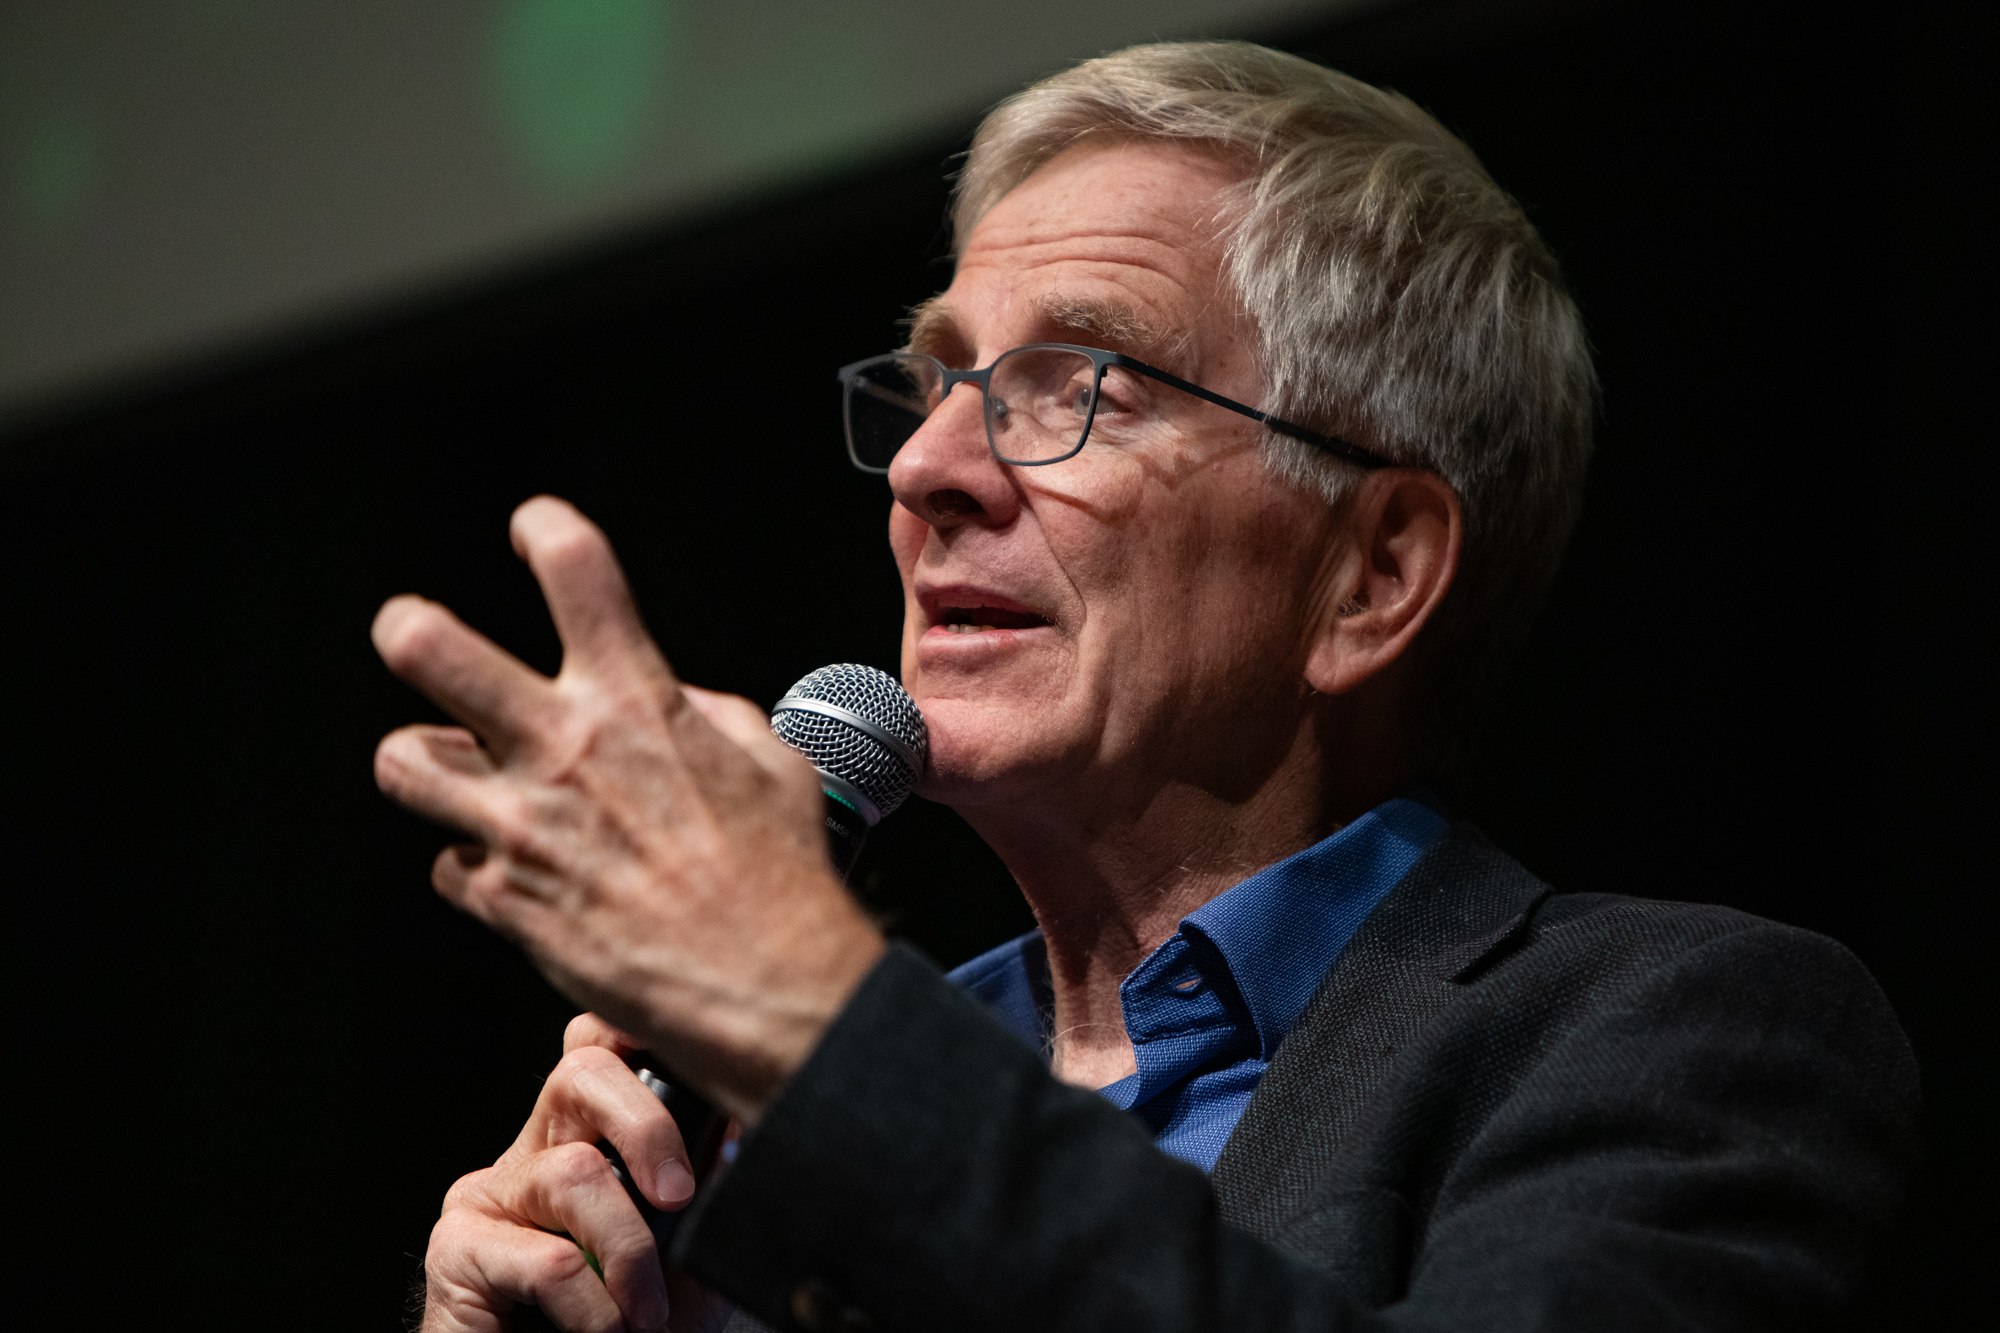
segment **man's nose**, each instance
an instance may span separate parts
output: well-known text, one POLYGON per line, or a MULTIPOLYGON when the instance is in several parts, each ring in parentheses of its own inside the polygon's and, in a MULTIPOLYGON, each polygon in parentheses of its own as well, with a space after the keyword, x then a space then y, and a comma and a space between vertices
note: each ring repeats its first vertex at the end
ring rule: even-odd
POLYGON ((963 381, 955 385, 892 459, 888 477, 897 501, 932 527, 943 528, 971 522, 997 526, 1010 521, 1019 508, 1020 491, 1014 470, 993 457, 985 427, 983 394, 978 384, 963 381))

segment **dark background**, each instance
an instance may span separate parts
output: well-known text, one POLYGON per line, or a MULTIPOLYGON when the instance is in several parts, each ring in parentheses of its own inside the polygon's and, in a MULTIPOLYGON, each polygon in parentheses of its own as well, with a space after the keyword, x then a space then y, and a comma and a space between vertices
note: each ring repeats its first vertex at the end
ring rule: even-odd
MULTIPOLYGON (((903 307, 947 284, 944 171, 953 140, 837 184, 591 254, 270 360, 46 423, 0 447, 16 699, 8 739, 18 1219, 43 1240, 18 1261, 16 1283, 86 1327, 170 1319, 215 1327, 392 1327, 445 1186, 501 1151, 531 1104, 570 1011, 515 952, 430 893, 426 868, 442 837, 375 793, 369 756, 381 733, 431 712, 378 666, 365 631, 386 595, 421 590, 547 670, 558 652, 532 581, 506 548, 508 510, 540 490, 569 496, 611 533, 654 631, 684 677, 771 703, 804 670, 843 659, 894 667, 899 612, 881 481, 849 471, 838 442, 833 367, 892 345, 903 307)), ((1900 1012, 1925 1068, 1933 1173, 1872 1300, 1900 1322, 1942 1317, 1982 1267, 1991 1230, 1974 1201, 1993 1157, 1980 1113, 1993 1092, 1977 951, 1987 944, 1987 743, 1986 455, 1969 388, 1991 374, 1974 356, 1972 184, 1991 159, 1972 123, 1971 25, 1947 9, 1817 10, 1419 2, 1275 42, 1411 94, 1469 140, 1561 253, 1599 348, 1605 403, 1587 509, 1551 604, 1453 791, 1466 814, 1556 886, 1721 902, 1832 934, 1867 962, 1900 1012)), ((956 963, 1027 922, 1003 870, 950 812, 917 802, 878 834, 860 875, 869 902, 942 963, 956 963)))

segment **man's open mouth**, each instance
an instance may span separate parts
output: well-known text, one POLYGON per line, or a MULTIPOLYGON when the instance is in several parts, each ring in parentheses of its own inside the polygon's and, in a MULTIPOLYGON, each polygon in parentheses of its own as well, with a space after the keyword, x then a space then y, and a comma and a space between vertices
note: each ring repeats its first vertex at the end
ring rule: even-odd
POLYGON ((947 606, 939 608, 939 624, 949 633, 964 634, 1007 629, 1027 629, 1044 626, 1050 623, 1046 618, 1031 613, 981 605, 965 607, 947 606))

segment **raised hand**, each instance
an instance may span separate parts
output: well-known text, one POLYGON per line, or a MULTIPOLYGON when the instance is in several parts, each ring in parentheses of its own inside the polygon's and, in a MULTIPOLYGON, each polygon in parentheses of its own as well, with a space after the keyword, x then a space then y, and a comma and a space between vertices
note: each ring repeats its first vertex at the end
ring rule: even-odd
POLYGON ((432 882, 447 899, 520 943, 559 989, 646 1044, 722 1109, 751 1125, 885 947, 831 870, 823 841, 820 787, 805 760, 770 734, 762 712, 747 701, 681 685, 643 626, 604 534, 567 503, 543 496, 519 507, 510 526, 514 546, 539 580, 565 649, 560 673, 545 678, 463 624, 444 607, 410 595, 391 599, 376 617, 372 638, 387 664, 466 727, 408 726, 387 736, 376 752, 376 780, 395 799, 476 839, 439 855, 432 882))

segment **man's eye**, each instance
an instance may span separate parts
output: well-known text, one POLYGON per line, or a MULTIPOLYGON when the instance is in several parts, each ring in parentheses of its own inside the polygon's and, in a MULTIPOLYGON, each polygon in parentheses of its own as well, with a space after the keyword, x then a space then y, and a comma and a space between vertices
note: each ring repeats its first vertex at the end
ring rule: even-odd
MULTIPOLYGON (((1095 390, 1097 396, 1096 409, 1099 416, 1109 413, 1129 413, 1139 411, 1140 400, 1129 383, 1123 382, 1121 374, 1115 370, 1108 371, 1095 390)), ((1091 386, 1085 385, 1079 399, 1081 410, 1089 411, 1091 386)))

